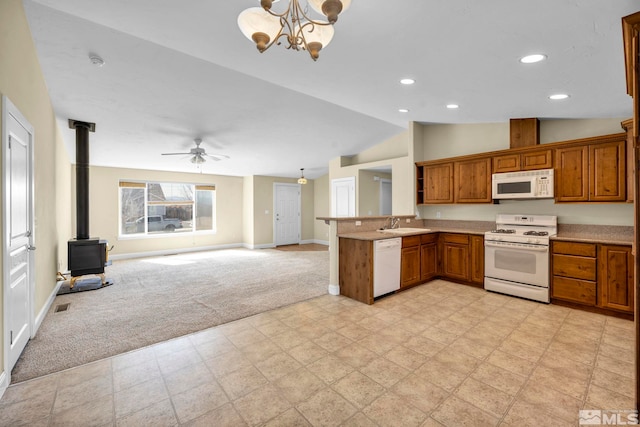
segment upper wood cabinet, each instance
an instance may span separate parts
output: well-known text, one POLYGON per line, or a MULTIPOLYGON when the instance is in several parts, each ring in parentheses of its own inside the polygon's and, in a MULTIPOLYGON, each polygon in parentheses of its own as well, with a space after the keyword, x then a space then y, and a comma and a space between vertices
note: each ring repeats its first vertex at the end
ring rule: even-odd
POLYGON ((454 187, 455 185, 454 199, 455 203, 488 203, 492 202, 491 186, 491 158, 484 158, 462 161, 458 161, 454 163, 454 187))
POLYGON ((557 202, 602 202, 625 201, 627 197, 626 190, 626 135, 620 133, 620 137, 608 142, 594 142, 589 144, 555 148, 555 157, 556 161, 555 182, 555 197, 557 202))
POLYGON ((634 189, 626 184, 633 179, 632 170, 627 174, 627 169, 633 166, 633 151, 626 147, 633 143, 632 126, 628 124, 628 133, 623 133, 545 144, 540 146, 512 149, 416 163, 417 189, 417 204, 457 203, 491 203, 491 174, 498 173, 555 168, 555 202, 623 202, 633 200, 628 194, 634 189))
POLYGON ((553 151, 552 149, 542 149, 540 150, 533 150, 520 153, 516 153, 494 156, 492 160, 493 164, 493 173, 498 173, 531 170, 548 169, 553 167, 552 155, 553 151))
POLYGON ((454 181, 453 168, 453 162, 439 164, 426 166, 417 166, 422 169, 423 183, 423 192, 422 199, 424 204, 452 203, 454 202, 453 179, 454 181))

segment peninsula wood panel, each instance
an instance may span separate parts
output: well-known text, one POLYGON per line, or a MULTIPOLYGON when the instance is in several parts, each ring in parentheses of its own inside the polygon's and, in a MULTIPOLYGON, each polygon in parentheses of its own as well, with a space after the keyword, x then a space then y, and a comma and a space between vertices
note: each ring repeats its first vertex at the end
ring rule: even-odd
POLYGON ((626 139, 620 141, 589 146, 589 201, 626 201, 626 172, 625 151, 626 139))
POLYGON ((423 171, 423 180, 424 184, 423 191, 423 201, 425 204, 454 203, 453 181, 454 177, 453 172, 453 162, 428 166, 424 166, 423 171))
POLYGON ((455 188, 454 197, 455 203, 488 203, 492 202, 491 185, 491 158, 488 157, 479 159, 454 162, 454 182, 455 188))
POLYGON ((339 238, 339 276, 340 294, 367 304, 373 304, 373 241, 339 238))

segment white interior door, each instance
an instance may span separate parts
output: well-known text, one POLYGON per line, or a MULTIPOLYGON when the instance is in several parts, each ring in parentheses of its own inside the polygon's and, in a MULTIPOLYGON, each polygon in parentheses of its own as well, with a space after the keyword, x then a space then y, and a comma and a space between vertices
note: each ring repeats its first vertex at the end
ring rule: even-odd
POLYGON ((355 217, 355 177, 348 177, 331 180, 331 217, 355 217))
POLYGON ((380 215, 392 215, 392 181, 389 179, 380 179, 380 215))
POLYGON ((276 183, 274 186, 274 214, 275 246, 281 245, 296 244, 300 242, 301 213, 300 212, 300 185, 296 184, 288 184, 276 183))
POLYGON ((7 98, 3 96, 3 147, 4 171, 3 175, 4 187, 4 275, 5 347, 8 373, 12 369, 30 338, 32 329, 32 301, 34 289, 33 258, 33 188, 33 128, 7 98))

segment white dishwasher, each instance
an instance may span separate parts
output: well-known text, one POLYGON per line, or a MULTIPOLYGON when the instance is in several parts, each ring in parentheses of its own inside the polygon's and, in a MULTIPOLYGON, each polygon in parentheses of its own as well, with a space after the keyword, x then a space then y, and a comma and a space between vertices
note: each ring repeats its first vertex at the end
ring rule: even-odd
POLYGON ((393 238, 374 241, 374 267, 373 288, 374 298, 400 289, 401 257, 402 238, 393 238))

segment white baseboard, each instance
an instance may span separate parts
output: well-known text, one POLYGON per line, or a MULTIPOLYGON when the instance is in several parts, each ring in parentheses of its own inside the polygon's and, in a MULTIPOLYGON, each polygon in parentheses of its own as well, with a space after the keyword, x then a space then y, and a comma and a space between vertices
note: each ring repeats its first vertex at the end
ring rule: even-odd
POLYGON ((133 253, 109 255, 109 260, 117 260, 138 258, 160 256, 170 255, 174 254, 195 252, 215 250, 234 248, 246 246, 237 242, 236 244, 229 244, 187 248, 171 249, 156 251, 150 251, 133 253))
POLYGON ((35 318, 33 328, 31 332, 31 338, 34 338, 45 317, 54 301, 60 288, 64 281, 58 281, 52 292, 50 294, 45 304, 35 318))
POLYGON ((274 248, 277 246, 276 245, 272 243, 256 245, 248 244, 244 243, 242 246, 248 249, 265 249, 274 248))
POLYGON ((0 374, 0 399, 1 399, 9 384, 9 380, 8 376, 5 371, 0 374))
POLYGON ((340 289, 339 285, 335 285, 331 284, 328 287, 328 293, 332 295, 340 295, 340 289))
POLYGON ((327 246, 331 245, 330 244, 330 242, 328 241, 316 239, 312 239, 314 240, 305 241, 308 243, 312 243, 319 244, 327 246))

